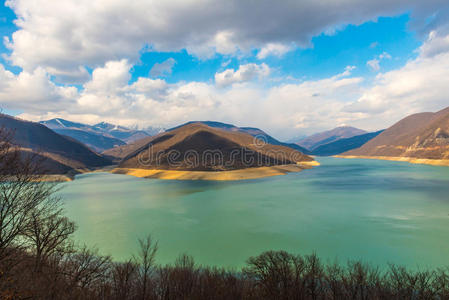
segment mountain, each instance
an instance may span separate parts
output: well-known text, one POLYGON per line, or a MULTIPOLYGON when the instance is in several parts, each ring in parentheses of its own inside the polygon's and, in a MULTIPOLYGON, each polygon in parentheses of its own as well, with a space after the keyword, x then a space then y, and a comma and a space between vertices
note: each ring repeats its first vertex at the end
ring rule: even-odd
POLYGON ((269 135, 260 129, 251 127, 238 127, 234 125, 220 122, 212 121, 191 121, 186 123, 170 129, 166 131, 174 130, 183 126, 195 123, 200 123, 208 126, 213 128, 217 128, 233 132, 240 132, 249 134, 254 137, 258 136, 257 137, 267 143, 274 145, 289 147, 294 149, 305 154, 310 154, 310 151, 299 145, 292 143, 283 143, 269 135))
POLYGON ((177 127, 155 137, 150 141, 124 158, 118 167, 123 168, 153 169, 170 170, 203 171, 218 171, 242 169, 254 167, 294 164, 304 161, 313 161, 312 158, 288 147, 269 144, 257 144, 252 135, 238 130, 232 131, 206 125, 202 123, 191 123, 177 127))
POLYGON ((59 118, 39 122, 42 124, 60 134, 71 137, 81 142, 98 152, 102 152, 109 149, 127 144, 132 142, 155 134, 162 130, 157 128, 148 128, 148 130, 136 130, 104 122, 99 123, 94 125, 90 125, 68 121, 59 118))
POLYGON ((435 113, 428 112, 411 115, 401 120, 364 145, 360 148, 343 153, 343 155, 350 156, 370 156, 401 157, 425 159, 449 160, 449 107, 435 113))
POLYGON ((361 147, 363 145, 383 132, 381 129, 380 131, 368 133, 347 138, 343 138, 333 142, 319 146, 312 151, 312 155, 325 156, 330 156, 340 154, 347 151, 361 147))
POLYGON ((366 131, 356 128, 348 126, 341 126, 328 131, 326 131, 314 134, 306 138, 301 139, 295 143, 300 146, 306 148, 312 151, 313 150, 321 145, 327 144, 343 138, 349 138, 354 136, 361 135, 367 133, 366 131))
POLYGON ((102 152, 103 155, 117 162, 118 162, 127 156, 146 145, 152 140, 158 136, 159 135, 157 135, 150 137, 146 137, 129 143, 121 146, 112 148, 102 152))
POLYGON ((153 127, 149 127, 144 130, 140 130, 132 129, 122 126, 112 124, 104 122, 102 122, 92 126, 93 129, 104 134, 107 134, 113 137, 121 140, 127 143, 133 142, 140 139, 150 136, 152 136, 164 131, 164 129, 160 128, 153 127))
POLYGON ((81 143, 69 137, 63 136, 57 133, 43 125, 38 123, 23 120, 6 115, 0 113, 0 126, 5 128, 14 132, 13 143, 21 148, 22 151, 38 153, 45 158, 45 165, 50 168, 48 171, 53 174, 61 174, 72 170, 99 167, 105 166, 111 164, 110 160, 92 151, 81 143))

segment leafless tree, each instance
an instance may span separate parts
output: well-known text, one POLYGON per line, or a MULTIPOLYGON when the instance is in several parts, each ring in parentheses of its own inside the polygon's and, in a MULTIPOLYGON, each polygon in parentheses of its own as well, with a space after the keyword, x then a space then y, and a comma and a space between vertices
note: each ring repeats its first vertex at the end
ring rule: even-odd
POLYGON ((119 300, 123 300, 132 299, 135 297, 136 285, 135 287, 138 266, 131 260, 123 263, 116 263, 113 269, 112 275, 113 281, 113 288, 115 296, 115 299, 119 300))
POLYGON ((72 244, 69 238, 74 233, 76 228, 75 224, 66 217, 62 216, 61 209, 49 212, 41 211, 41 209, 36 209, 31 212, 28 223, 24 230, 23 234, 25 238, 29 243, 35 254, 35 271, 41 271, 42 264, 52 255, 58 252, 61 253, 69 253, 72 249, 72 244))
POLYGON ((16 146, 12 143, 13 133, 5 128, 0 128, 0 262, 7 258, 14 250, 23 246, 23 240, 21 237, 30 221, 33 212, 39 211, 42 212, 48 207, 53 207, 58 198, 52 197, 57 190, 57 184, 41 182, 40 177, 44 172, 39 156, 31 153, 16 146))
POLYGON ((158 243, 153 241, 149 234, 145 239, 139 239, 139 251, 138 255, 134 259, 136 263, 139 267, 138 277, 140 289, 140 299, 144 300, 149 298, 149 289, 151 285, 150 280, 155 263, 155 259, 156 253, 158 249, 158 243))
POLYGON ((65 260, 61 264, 62 271, 68 283, 68 289, 72 291, 77 289, 82 290, 86 290, 95 289, 107 282, 111 276, 111 258, 108 256, 102 256, 98 254, 98 250, 91 250, 85 246, 76 252, 67 256, 65 260))

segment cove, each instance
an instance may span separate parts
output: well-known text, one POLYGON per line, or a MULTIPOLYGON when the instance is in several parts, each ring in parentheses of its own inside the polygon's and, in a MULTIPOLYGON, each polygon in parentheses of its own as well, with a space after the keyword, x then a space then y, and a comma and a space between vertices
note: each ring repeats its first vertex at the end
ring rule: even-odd
POLYGON ((332 158, 317 158, 321 165, 301 172, 261 179, 225 182, 146 179, 107 173, 94 173, 79 175, 74 181, 65 183, 59 194, 64 199, 66 215, 77 223, 78 227, 75 237, 77 243, 97 247, 102 254, 109 254, 116 260, 126 260, 137 251, 137 238, 150 234, 159 242, 157 263, 172 263, 181 252, 192 255, 197 263, 229 267, 242 267, 248 257, 260 254, 264 250, 284 250, 294 253, 308 254, 315 252, 324 260, 345 262, 349 259, 357 259, 383 267, 390 263, 405 265, 411 268, 429 268, 449 266, 449 168, 390 161, 332 158))

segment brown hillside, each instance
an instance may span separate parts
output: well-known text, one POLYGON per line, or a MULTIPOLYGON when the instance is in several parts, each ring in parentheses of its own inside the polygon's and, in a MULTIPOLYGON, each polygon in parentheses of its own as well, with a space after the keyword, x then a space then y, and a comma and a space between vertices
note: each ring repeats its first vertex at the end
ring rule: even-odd
POLYGON ((156 137, 160 135, 160 134, 155 136, 149 137, 145 137, 137 140, 129 144, 124 145, 112 148, 102 152, 102 154, 115 160, 120 160, 141 148, 145 146, 152 140, 156 137))
POLYGON ((111 161, 97 154, 79 142, 71 138, 64 136, 58 134, 41 124, 22 120, 9 116, 0 114, 0 126, 13 132, 13 138, 12 142, 27 152, 36 152, 48 159, 44 164, 47 168, 49 173, 56 174, 62 174, 70 170, 75 169, 99 167, 105 166, 111 164, 111 161))
POLYGON ((352 156, 380 156, 403 157, 430 159, 449 159, 449 107, 435 113, 421 113, 412 115, 405 118, 398 122, 370 141, 360 148, 343 153, 343 155, 352 156))
POLYGON ((199 123, 192 123, 159 135, 123 159, 120 164, 120 168, 130 168, 195 171, 230 170, 247 168, 288 164, 295 164, 302 161, 312 161, 313 159, 289 147, 267 144, 259 145, 255 138, 247 133, 226 131, 199 123))

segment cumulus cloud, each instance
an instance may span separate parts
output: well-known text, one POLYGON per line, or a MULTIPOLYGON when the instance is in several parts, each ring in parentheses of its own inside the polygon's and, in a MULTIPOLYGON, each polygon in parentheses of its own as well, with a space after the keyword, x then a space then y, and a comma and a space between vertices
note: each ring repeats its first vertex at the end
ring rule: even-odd
POLYGON ((448 52, 449 52, 449 35, 445 35, 440 33, 437 31, 431 31, 426 42, 423 45, 420 50, 421 56, 424 57, 432 57, 441 53, 448 52))
POLYGON ((69 107, 74 104, 77 96, 77 89, 74 87, 68 87, 58 86, 51 82, 49 75, 41 68, 37 68, 31 73, 24 71, 17 75, 5 70, 4 66, 0 64, 0 102, 3 107, 37 112, 41 113, 43 109, 58 110, 62 107, 69 107))
POLYGON ((375 58, 366 62, 367 66, 373 71, 377 71, 376 72, 380 70, 380 62, 385 59, 390 59, 392 58, 390 54, 386 52, 383 52, 383 53, 379 55, 375 58))
POLYGON ((170 75, 171 75, 172 71, 173 68, 176 63, 176 62, 173 58, 169 58, 161 63, 155 63, 149 72, 150 76, 155 77, 164 77, 170 75))
POLYGON ((250 64, 240 65, 238 70, 228 69, 222 72, 215 74, 215 82, 218 86, 223 87, 231 85, 235 83, 242 83, 246 82, 251 81, 257 78, 262 78, 268 76, 270 73, 270 69, 265 63, 259 64, 250 64))
POLYGON ((269 56, 274 56, 281 57, 286 53, 292 50, 294 48, 293 47, 282 44, 276 43, 270 43, 260 48, 262 49, 258 52, 257 57, 259 59, 264 59, 269 56))
POLYGON ((436 37, 431 35, 420 48, 418 57, 399 69, 378 74, 373 82, 364 82, 363 78, 352 76, 353 66, 348 66, 339 74, 318 80, 307 80, 289 84, 280 82, 268 87, 256 79, 269 73, 269 67, 263 64, 242 64, 237 70, 229 69, 217 74, 215 83, 193 82, 182 82, 171 84, 162 79, 141 78, 129 85, 131 63, 127 60, 109 61, 93 70, 91 79, 78 90, 73 87, 52 84, 49 74, 42 68, 30 73, 26 71, 16 75, 6 70, 0 64, 0 102, 6 108, 27 110, 23 117, 38 120, 53 117, 60 117, 92 123, 104 120, 128 126, 137 124, 143 127, 151 125, 173 126, 186 121, 207 119, 233 123, 237 125, 259 127, 280 138, 287 138, 301 132, 309 132, 331 128, 338 124, 347 124, 373 131, 389 125, 409 114, 424 111, 436 111, 448 105, 449 51, 443 51, 440 45, 448 36, 440 34, 436 37), (252 80, 253 84, 241 84, 252 80), (233 88, 222 88, 231 84, 233 88), (434 48, 439 51, 428 52, 434 48))
POLYGON ((376 119, 381 123, 390 124, 409 114, 426 111, 436 111, 449 105, 448 101, 449 87, 447 83, 447 78, 449 78, 449 49, 443 51, 441 46, 443 41, 449 37, 449 36, 441 36, 437 38, 431 33, 429 38, 419 49, 419 56, 415 59, 410 61, 403 67, 396 70, 378 74, 372 86, 364 90, 358 100, 346 106, 345 110, 349 112, 362 113, 371 118, 376 119))
POLYGON ((241 65, 238 70, 229 69, 219 73, 215 83, 194 82, 169 84, 163 79, 141 78, 129 85, 129 72, 132 66, 127 60, 111 61, 93 71, 91 80, 83 85, 80 91, 74 88, 57 86, 50 81, 50 77, 42 68, 32 73, 24 71, 17 76, 0 67, 0 102, 10 109, 27 109, 24 117, 36 120, 56 116, 92 123, 104 120, 128 126, 137 124, 143 127, 151 125, 161 125, 168 127, 187 121, 208 119, 234 123, 241 126, 254 126, 262 128, 280 138, 287 138, 301 132, 309 132, 331 128, 338 124, 348 124, 369 130, 376 130, 392 124, 408 114, 425 111, 436 111, 448 105, 449 87, 446 80, 449 76, 449 50, 429 56, 429 49, 440 49, 440 41, 447 37, 442 35, 426 40, 419 50, 419 56, 399 69, 378 74, 373 82, 364 82, 362 77, 352 77, 353 66, 348 66, 340 74, 319 80, 308 80, 292 84, 280 83, 267 88, 264 84, 234 84, 255 79, 268 68, 257 64, 241 65), (230 84, 233 88, 225 89, 221 87, 230 84))
MULTIPOLYGON (((418 51, 418 56, 399 69, 377 74, 373 82, 364 82, 362 78, 352 76, 353 66, 347 66, 341 73, 331 77, 317 80, 287 80, 273 81, 267 86, 264 79, 268 79, 271 71, 268 65, 251 63, 240 65, 237 70, 229 68, 215 74, 215 82, 181 82, 170 84, 161 78, 141 78, 130 84, 130 71, 133 65, 133 51, 146 39, 137 26, 130 36, 121 37, 121 26, 112 26, 111 31, 119 35, 117 39, 105 37, 99 25, 106 21, 101 18, 92 21, 91 28, 77 23, 84 13, 75 11, 73 20, 68 21, 65 27, 49 26, 38 29, 29 24, 44 22, 56 25, 61 21, 58 14, 43 20, 33 20, 34 10, 47 12, 47 7, 33 7, 38 0, 30 4, 33 11, 24 10, 18 35, 6 44, 12 51, 11 59, 25 67, 21 73, 15 74, 7 70, 0 64, 0 102, 3 108, 25 110, 23 117, 35 120, 59 117, 90 123, 106 121, 128 126, 137 124, 143 127, 151 125, 170 127, 186 121, 209 119, 262 128, 280 138, 286 138, 301 131, 308 132, 330 128, 338 124, 348 124, 370 130, 375 130, 393 123, 408 114, 423 111, 436 111, 448 105, 449 84, 449 33, 441 29, 432 30, 418 51), (55 84, 52 80, 54 75, 85 82, 79 87, 55 84), (27 44, 22 44, 21 35, 27 36, 36 42, 36 52, 29 51, 27 44), (66 51, 68 31, 71 35, 69 53, 62 54, 66 51), (48 37, 48 49, 42 44, 41 37, 48 37), (95 65, 90 76, 86 70, 89 64, 95 65), (136 43, 119 48, 128 39, 136 43), (93 47, 96 38, 103 41, 93 47), (48 56, 44 50, 55 57, 48 56)), ((224 21, 220 21, 217 31, 204 30, 204 35, 196 39, 198 52, 203 45, 210 49, 231 53, 248 41, 257 41, 251 38, 240 41, 241 32, 221 29, 224 21)), ((184 43, 162 39, 159 47, 175 48, 184 43)), ((260 49, 258 55, 269 43, 287 44, 282 41, 271 41, 268 37, 259 40, 260 49)), ((150 19, 154 27, 165 28, 165 17, 150 19)), ((392 58, 388 53, 382 53, 372 58, 378 61, 378 72, 382 60, 392 58)), ((176 9, 158 10, 158 14, 172 14, 176 9)), ((27 6, 20 1, 9 1, 10 5, 27 6)), ((127 19, 129 11, 124 14, 118 13, 114 16, 127 19)), ((170 71, 159 66, 158 75, 170 71)), ((61 9, 58 1, 54 3, 55 10, 61 9)), ((272 49, 263 55, 275 55, 272 49)), ((117 11, 113 6, 108 13, 117 11)), ((157 4, 165 8, 166 2, 157 4)), ((142 18, 142 22, 148 22, 147 17, 142 18)), ((79 4, 71 2, 75 9, 79 4)), ((178 12, 184 9, 181 3, 178 12)), ((118 25, 123 20, 116 20, 118 25)), ((211 14, 217 13, 212 9, 211 14)))
MULTIPOLYGON (((343 103, 357 98, 361 78, 350 77, 350 67, 333 77, 315 81, 306 81, 296 84, 283 84, 267 89, 260 85, 251 85, 237 84, 231 89, 224 89, 212 83, 195 82, 170 84, 161 79, 140 78, 132 84, 128 83, 131 66, 126 60, 108 62, 93 71, 92 79, 84 85, 82 90, 66 90, 51 83, 48 74, 42 73, 36 74, 32 80, 27 80, 29 86, 40 77, 39 86, 45 90, 35 95, 52 95, 45 103, 43 97, 32 99, 28 98, 31 94, 16 94, 16 98, 10 101, 11 108, 26 107, 26 113, 20 117, 36 120, 59 117, 90 123, 94 123, 103 120, 128 126, 133 125, 145 126, 154 125, 173 126, 186 121, 210 119, 233 123, 243 126, 255 126, 263 128, 280 137, 287 137, 299 130, 327 127, 332 117, 340 123, 350 121, 354 117, 352 113, 342 111, 343 103)), ((0 102, 4 102, 18 85, 5 89, 5 82, 13 84, 30 74, 15 75, 3 69, 0 73, 1 85, 0 102)), ((258 72, 267 72, 267 65, 242 65, 232 76, 237 82, 257 77, 258 72)))
POLYGON ((377 17, 393 15, 407 11, 412 11, 413 26, 428 27, 448 20, 447 0, 408 0, 385 0, 373 1, 368 4, 364 1, 350 0, 344 2, 327 0, 319 1, 278 1, 275 6, 271 0, 263 0, 255 2, 234 0, 224 1, 215 0, 189 1, 169 0, 165 1, 149 0, 123 1, 97 0, 60 0, 56 1, 38 0, 7 0, 6 5, 13 9, 17 17, 15 24, 19 28, 6 43, 11 52, 8 59, 15 65, 19 66, 27 72, 31 72, 38 67, 44 68, 61 83, 79 82, 87 80, 83 67, 96 68, 108 61, 126 58, 132 63, 138 60, 139 50, 145 47, 160 51, 177 51, 185 48, 191 53, 199 56, 210 57, 215 53, 230 54, 259 49, 259 57, 263 58, 269 55, 282 55, 288 50, 286 45, 308 46, 312 36, 349 24, 359 24, 377 17), (428 16, 433 16, 432 23, 428 22, 428 16))

